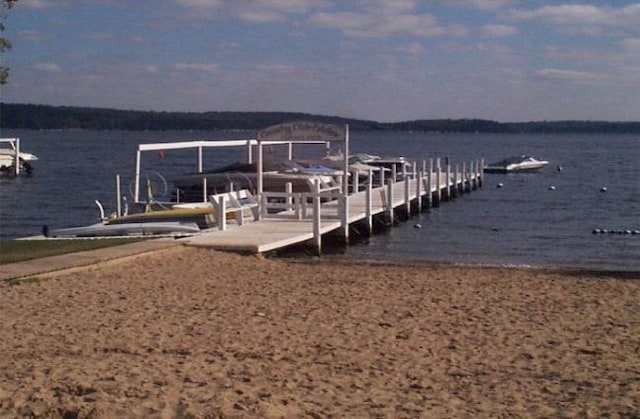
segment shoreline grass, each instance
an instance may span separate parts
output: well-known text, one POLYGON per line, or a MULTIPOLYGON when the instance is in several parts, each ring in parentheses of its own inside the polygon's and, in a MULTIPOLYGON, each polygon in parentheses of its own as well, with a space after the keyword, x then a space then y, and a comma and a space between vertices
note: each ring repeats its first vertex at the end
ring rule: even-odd
POLYGON ((82 239, 20 240, 0 241, 0 265, 24 261, 51 256, 79 252, 131 243, 146 239, 142 238, 111 238, 109 239, 82 239))

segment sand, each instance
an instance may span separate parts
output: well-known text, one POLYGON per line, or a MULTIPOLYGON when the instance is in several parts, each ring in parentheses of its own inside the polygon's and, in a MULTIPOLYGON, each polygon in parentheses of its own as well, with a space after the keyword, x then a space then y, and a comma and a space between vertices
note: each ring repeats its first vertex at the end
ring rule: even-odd
POLYGON ((132 418, 279 417, 469 417, 638 417, 640 410, 640 278, 572 271, 355 262, 293 261, 178 247, 130 259, 16 284, 0 283, 0 417, 132 418))

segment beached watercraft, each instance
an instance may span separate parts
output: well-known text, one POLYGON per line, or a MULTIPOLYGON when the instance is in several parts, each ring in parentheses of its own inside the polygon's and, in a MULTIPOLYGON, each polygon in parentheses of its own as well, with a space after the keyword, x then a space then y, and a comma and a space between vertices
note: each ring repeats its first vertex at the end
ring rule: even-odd
POLYGON ((49 230, 45 228, 45 236, 50 237, 96 237, 119 236, 140 236, 151 235, 174 234, 191 234, 200 232, 200 229, 196 223, 186 222, 145 222, 114 224, 109 224, 102 222, 87 226, 65 228, 49 230))

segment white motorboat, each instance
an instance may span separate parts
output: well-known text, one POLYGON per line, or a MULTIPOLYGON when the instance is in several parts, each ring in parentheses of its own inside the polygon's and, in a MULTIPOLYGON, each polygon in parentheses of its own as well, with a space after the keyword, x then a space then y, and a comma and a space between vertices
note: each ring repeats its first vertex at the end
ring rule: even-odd
POLYGON ((38 160, 38 157, 31 153, 20 151, 19 142, 19 138, 0 138, 0 165, 0 173, 3 175, 15 176, 22 172, 30 175, 33 169, 32 162, 38 160), (8 143, 8 147, 4 145, 8 143))
POLYGON ((530 156, 522 155, 520 156, 514 156, 488 165, 484 167, 484 173, 501 173, 524 172, 535 171, 541 169, 550 163, 545 160, 540 160, 530 156))

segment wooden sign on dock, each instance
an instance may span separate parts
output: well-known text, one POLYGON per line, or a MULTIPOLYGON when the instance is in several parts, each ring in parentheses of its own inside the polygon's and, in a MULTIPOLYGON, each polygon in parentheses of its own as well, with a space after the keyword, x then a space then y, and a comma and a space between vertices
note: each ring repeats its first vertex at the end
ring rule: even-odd
POLYGON ((275 125, 258 131, 258 142, 275 141, 311 142, 326 141, 345 141, 346 133, 346 127, 337 125, 304 121, 292 122, 275 125))

